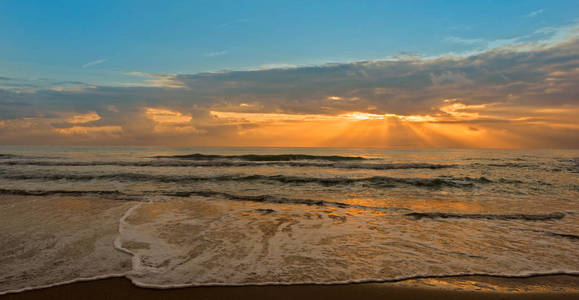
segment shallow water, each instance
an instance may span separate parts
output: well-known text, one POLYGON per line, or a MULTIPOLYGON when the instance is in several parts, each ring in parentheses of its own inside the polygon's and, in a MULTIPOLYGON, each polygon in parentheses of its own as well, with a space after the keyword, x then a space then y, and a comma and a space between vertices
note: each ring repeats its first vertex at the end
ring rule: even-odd
POLYGON ((520 275, 560 273, 579 274, 579 151, 418 150, 279 148, 11 147, 0 147, 0 184, 1 226, 0 269, 10 271, 0 274, 0 292, 56 284, 77 279, 108 276, 128 276, 138 285, 156 287, 211 285, 326 283, 381 281, 415 277, 465 274, 520 275))

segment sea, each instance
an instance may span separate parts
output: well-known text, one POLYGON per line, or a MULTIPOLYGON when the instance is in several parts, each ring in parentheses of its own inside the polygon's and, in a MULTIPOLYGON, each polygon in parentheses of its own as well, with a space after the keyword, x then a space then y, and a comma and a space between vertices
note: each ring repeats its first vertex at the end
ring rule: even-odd
POLYGON ((466 275, 523 276, 554 274, 579 274, 579 150, 490 150, 299 148, 47 147, 0 146, 0 294, 15 292, 84 280, 124 276, 138 286, 157 288, 222 285, 227 286, 250 285, 331 284, 398 281, 406 279, 466 275))

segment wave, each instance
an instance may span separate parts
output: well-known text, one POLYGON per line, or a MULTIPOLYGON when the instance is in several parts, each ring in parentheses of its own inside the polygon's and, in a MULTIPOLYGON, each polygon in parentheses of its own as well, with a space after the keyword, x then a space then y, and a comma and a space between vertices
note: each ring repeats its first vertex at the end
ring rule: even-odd
POLYGON ((551 236, 564 238, 574 240, 579 240, 579 236, 577 235, 569 234, 555 233, 557 232, 544 231, 544 234, 547 235, 551 236))
POLYGON ((0 161, 0 165, 17 166, 23 165, 32 166, 105 166, 138 167, 259 167, 266 166, 326 168, 355 169, 370 169, 379 170, 402 169, 441 169, 454 167, 457 165, 430 164, 426 163, 387 163, 381 164, 369 163, 340 163, 292 162, 261 162, 239 161, 169 161, 165 160, 151 161, 90 161, 86 162, 78 161, 46 161, 31 160, 27 161, 0 161))
POLYGON ((197 153, 196 154, 164 156, 154 156, 154 158, 171 158, 175 159, 198 160, 224 160, 231 159, 247 161, 285 161, 308 160, 340 161, 365 160, 367 158, 356 156, 339 156, 335 155, 329 156, 307 155, 303 154, 291 154, 269 155, 259 155, 255 154, 239 155, 209 155, 197 153))
POLYGON ((44 156, 38 156, 28 155, 10 154, 4 154, 0 153, 0 160, 22 159, 37 159, 50 158, 52 157, 44 156))
MULTIPOLYGON (((305 281, 279 282, 243 283, 198 283, 176 284, 167 283, 163 284, 158 284, 144 283, 133 277, 129 274, 114 274, 97 276, 90 278, 81 278, 44 285, 33 285, 21 289, 0 291, 0 296, 32 291, 72 284, 84 283, 99 280, 108 280, 118 278, 125 278, 132 284, 137 287, 158 290, 179 289, 197 287, 241 287, 280 286, 292 286, 305 285, 324 286, 354 284, 371 284, 396 283, 415 280, 430 279, 469 279, 469 277, 478 277, 504 279, 519 279, 540 278, 547 279, 551 277, 556 278, 560 276, 579 276, 579 272, 574 270, 553 270, 551 271, 537 272, 503 273, 463 272, 440 274, 419 274, 380 279, 381 278, 373 278, 354 280, 333 281, 329 282, 305 281)), ((118 250, 125 253, 127 250, 119 247, 118 250)))
POLYGON ((96 196, 105 198, 110 199, 127 200, 136 201, 144 201, 142 195, 133 194, 129 194, 118 191, 98 190, 91 191, 91 190, 80 191, 74 190, 30 190, 8 189, 0 189, 0 195, 30 196, 96 196))
MULTIPOLYGON (((351 169, 389 170, 406 169, 429 169, 433 170, 462 167, 467 168, 523 168, 540 169, 544 171, 560 172, 564 170, 572 172, 579 170, 579 165, 574 166, 552 167, 528 164, 510 163, 485 164, 475 163, 465 165, 457 164, 415 163, 365 163, 353 161, 343 161, 289 160, 285 161, 251 160, 197 160, 193 159, 163 160, 129 161, 80 161, 58 160, 37 160, 41 157, 29 157, 21 158, 20 156, 0 154, 0 165, 13 166, 69 166, 73 167, 78 166, 104 166, 137 167, 261 167, 272 166, 306 168, 328 168, 351 169)), ((54 159, 54 157, 46 157, 44 158, 54 159)))
POLYGON ((405 215, 405 216, 414 218, 419 220, 424 218, 429 219, 476 219, 499 220, 514 220, 537 221, 558 220, 562 219, 567 215, 574 214, 571 212, 558 212, 546 214, 455 214, 449 213, 435 212, 425 213, 413 212, 405 215))
POLYGON ((183 197, 199 196, 202 197, 217 197, 235 201, 261 202, 264 203, 291 204, 298 204, 312 206, 327 206, 339 208, 349 208, 366 209, 388 211, 408 211, 409 209, 394 207, 381 207, 369 206, 339 202, 323 200, 292 198, 281 197, 270 195, 239 195, 215 191, 187 191, 185 192, 167 192, 162 194, 166 196, 183 197))
POLYGON ((0 195, 37 196, 103 196, 110 198, 121 200, 127 200, 143 202, 151 202, 146 196, 163 196, 185 198, 195 196, 209 198, 217 198, 235 201, 241 201, 282 204, 295 204, 311 206, 323 206, 341 208, 348 208, 367 209, 385 211, 409 211, 409 209, 394 207, 384 207, 368 206, 323 200, 280 197, 271 195, 239 195, 228 193, 208 190, 200 191, 179 191, 175 192, 169 191, 143 191, 142 195, 124 193, 124 192, 113 190, 100 191, 80 190, 30 190, 8 189, 0 189, 0 195))
POLYGON ((4 153, 0 153, 0 160, 9 160, 16 159, 20 160, 27 159, 52 159, 61 158, 63 157, 53 156, 49 156, 31 155, 11 154, 4 153))
POLYGON ((462 278, 475 277, 498 278, 504 279, 531 278, 566 276, 579 276, 579 272, 574 270, 562 270, 557 269, 542 272, 520 271, 519 273, 467 272, 463 272, 436 274, 419 274, 403 276, 397 276, 385 278, 373 278, 350 280, 343 280, 320 282, 314 280, 285 282, 276 281, 244 283, 223 283, 219 282, 211 283, 195 283, 173 284, 168 283, 162 284, 154 284, 141 282, 136 278, 129 275, 126 276, 135 286, 144 288, 165 290, 168 289, 174 289, 196 287, 232 287, 255 286, 268 286, 272 285, 279 286, 306 285, 321 285, 325 286, 332 285, 357 284, 386 283, 394 283, 413 280, 428 279, 462 278))
MULTIPOLYGON (((121 200, 126 200, 142 202, 152 202, 147 196, 161 196, 187 198, 195 196, 209 198, 216 198, 237 201, 284 204, 293 204, 313 206, 362 209, 384 211, 411 211, 410 209, 392 206, 388 207, 370 206, 317 199, 289 198, 265 194, 259 195, 241 195, 209 190, 189 191, 143 191, 142 194, 131 194, 114 190, 97 190, 93 191, 89 190, 36 190, 0 189, 0 195, 39 196, 97 196, 121 200)), ((417 219, 471 219, 494 220, 504 220, 543 221, 560 220, 564 218, 568 215, 573 215, 577 212, 568 211, 566 212, 556 212, 545 214, 460 214, 438 212, 413 212, 407 213, 401 216, 417 219)), ((572 239, 578 239, 576 235, 540 231, 544 234, 572 239)), ((266 213, 274 213, 274 210, 267 210, 266 213)))
POLYGON ((462 167, 467 168, 525 168, 540 169, 544 171, 559 172, 563 170, 576 173, 579 169, 579 165, 574 167, 547 167, 538 165, 510 163, 496 164, 485 164, 475 163, 466 165, 454 164, 410 163, 384 163, 336 162, 327 161, 325 162, 312 160, 310 161, 254 161, 232 160, 156 160, 134 161, 79 161, 57 160, 34 160, 30 158, 15 160, 13 156, 0 157, 0 165, 11 166, 68 166, 72 167, 93 166, 145 167, 243 167, 266 167, 270 166, 277 167, 312 168, 358 169, 377 170, 422 169, 428 169, 432 170, 462 167))
POLYGON ((59 180, 78 181, 105 180, 128 181, 148 181, 168 183, 203 182, 210 182, 208 181, 221 182, 232 181, 239 182, 250 181, 273 182, 285 184, 318 184, 324 186, 337 186, 342 185, 365 184, 370 187, 382 188, 393 187, 400 185, 407 185, 419 187, 455 187, 459 188, 472 187, 476 184, 503 183, 520 183, 520 181, 513 181, 502 179, 502 178, 497 181, 493 181, 484 177, 475 178, 467 177, 454 177, 450 176, 431 178, 404 178, 381 176, 377 176, 358 178, 334 177, 325 178, 323 177, 308 177, 277 175, 224 175, 207 177, 205 176, 185 176, 155 175, 136 173, 118 173, 114 174, 92 175, 58 174, 28 174, 16 175, 8 174, 0 175, 0 178, 12 180, 36 180, 55 181, 59 180))
POLYGON ((571 166, 558 164, 556 165, 551 165, 544 163, 531 164, 525 163, 516 163, 509 162, 505 163, 487 163, 489 164, 481 163, 473 163, 468 166, 475 168, 496 168, 519 169, 529 169, 535 171, 539 170, 549 172, 560 172, 564 171, 575 172, 579 170, 579 167, 575 166, 575 167, 571 166))
POLYGON ((485 164, 475 163, 471 164, 474 166, 485 167, 495 167, 516 168, 538 168, 541 166, 536 164, 520 163, 507 162, 505 163, 491 163, 485 164))
POLYGON ((579 236, 577 235, 565 233, 561 233, 549 231, 533 229, 532 229, 523 228, 518 230, 525 231, 526 231, 538 233, 549 236, 555 237, 568 239, 575 240, 579 240, 579 236))
POLYGON ((379 170, 402 169, 439 169, 452 168, 458 166, 453 164, 440 164, 418 163, 387 163, 383 164, 335 164, 334 166, 335 168, 354 169, 370 169, 379 170))

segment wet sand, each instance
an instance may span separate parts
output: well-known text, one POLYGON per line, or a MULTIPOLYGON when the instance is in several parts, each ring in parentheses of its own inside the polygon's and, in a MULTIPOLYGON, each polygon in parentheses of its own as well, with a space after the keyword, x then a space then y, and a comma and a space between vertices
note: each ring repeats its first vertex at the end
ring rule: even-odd
POLYGON ((272 299, 280 300, 287 299, 446 299, 579 299, 579 276, 556 275, 558 276, 542 276, 526 278, 510 278, 467 276, 460 277, 419 279, 390 283, 378 283, 335 285, 254 286, 238 287, 197 287, 161 290, 157 289, 140 288, 134 285, 126 278, 114 278, 75 283, 47 288, 0 296, 1 300, 36 299, 137 299, 141 300, 158 299, 168 300, 175 299, 272 299))

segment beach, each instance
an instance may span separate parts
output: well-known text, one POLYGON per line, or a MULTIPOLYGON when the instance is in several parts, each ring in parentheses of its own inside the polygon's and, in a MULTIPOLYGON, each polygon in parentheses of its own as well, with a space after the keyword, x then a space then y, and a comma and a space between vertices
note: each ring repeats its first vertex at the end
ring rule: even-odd
POLYGON ((579 209, 577 205, 577 151, 520 151, 341 149, 125 148, 31 148, 3 147, 0 162, 0 294, 7 298, 106 298, 175 299, 184 297, 231 298, 242 294, 250 298, 355 298, 358 294, 367 299, 387 297, 464 297, 471 294, 480 297, 577 297, 579 209))
POLYGON ((80 282, 25 292, 0 296, 1 300, 54 299, 128 299, 151 300, 164 299, 168 300, 177 299, 272 299, 376 299, 577 299, 579 295, 579 278, 575 276, 543 276, 527 278, 507 278, 467 276, 451 278, 439 278, 427 285, 423 284, 428 281, 415 280, 393 283, 377 283, 334 285, 252 286, 238 287, 197 287, 161 290, 136 287, 124 278, 114 278, 92 281, 80 282))

